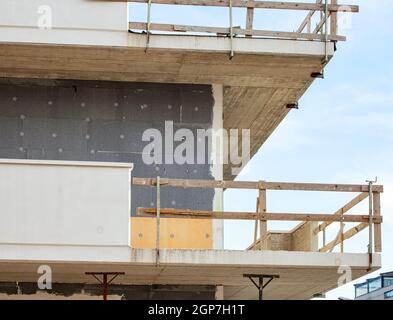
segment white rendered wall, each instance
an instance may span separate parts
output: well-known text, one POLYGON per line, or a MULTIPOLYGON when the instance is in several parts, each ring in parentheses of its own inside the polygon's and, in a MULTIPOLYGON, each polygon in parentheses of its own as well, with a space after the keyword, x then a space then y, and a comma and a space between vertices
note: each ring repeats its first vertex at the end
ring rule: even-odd
POLYGON ((79 0, 0 0, 0 24, 11 26, 38 27, 39 18, 44 16, 49 8, 51 12, 53 28, 70 28, 125 31, 127 27, 127 7, 126 3, 105 1, 79 0))
POLYGON ((20 42, 47 43, 91 45, 113 45, 126 44, 127 39, 128 21, 128 7, 127 2, 119 2, 84 0, 0 0, 0 41, 5 42, 20 42), (48 22, 49 17, 51 21, 51 28, 42 27, 42 22, 48 22))
POLYGON ((132 164, 123 164, 84 162, 44 161, 24 160, 0 160, 0 245, 13 244, 30 244, 89 246, 128 246, 130 237, 129 227, 131 175, 132 164))

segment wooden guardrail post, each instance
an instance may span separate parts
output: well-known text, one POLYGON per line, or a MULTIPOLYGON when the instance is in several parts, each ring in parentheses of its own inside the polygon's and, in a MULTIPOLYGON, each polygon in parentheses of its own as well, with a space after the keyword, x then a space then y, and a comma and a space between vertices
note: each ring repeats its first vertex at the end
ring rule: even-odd
MULTIPOLYGON (((257 243, 258 233, 257 235, 258 231, 258 220, 255 220, 254 229, 254 243, 257 243)), ((256 213, 259 213, 259 197, 257 197, 256 204, 256 213)))
MULTIPOLYGON (((330 32, 332 35, 336 35, 337 33, 337 12, 331 12, 331 21, 330 32)), ((331 4, 333 5, 337 5, 337 0, 331 0, 331 4)))
MULTIPOLYGON (((246 20, 246 37, 252 37, 253 24, 254 14, 254 8, 252 7, 247 7, 246 20)), ((248 2, 251 4, 253 3, 253 0, 252 0, 248 2)))
MULTIPOLYGON (((267 196, 266 187, 263 181, 262 180, 259 184, 259 200, 258 213, 262 215, 262 214, 266 214, 267 210, 267 205, 266 194, 267 196)), ((265 220, 260 220, 260 250, 266 250, 267 248, 267 221, 265 220)))
POLYGON ((340 222, 340 250, 342 254, 344 251, 344 230, 345 224, 342 222, 340 222))
MULTIPOLYGON (((375 252, 382 252, 381 228, 381 223, 374 222, 374 238, 375 252)), ((380 192, 374 192, 373 195, 373 214, 374 218, 380 218, 381 216, 380 196, 380 192)))

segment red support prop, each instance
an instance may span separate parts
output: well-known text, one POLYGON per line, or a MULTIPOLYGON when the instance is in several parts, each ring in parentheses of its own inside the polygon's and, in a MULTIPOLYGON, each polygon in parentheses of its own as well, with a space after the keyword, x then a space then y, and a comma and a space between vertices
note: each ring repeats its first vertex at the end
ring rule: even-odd
POLYGON ((90 275, 94 277, 102 286, 103 294, 103 300, 107 301, 108 291, 108 287, 111 282, 117 277, 120 275, 124 275, 126 273, 122 272, 85 272, 86 275, 90 275), (108 282, 108 275, 112 275, 113 276, 108 282), (100 276, 104 277, 102 278, 103 280, 102 281, 96 276, 100 276))

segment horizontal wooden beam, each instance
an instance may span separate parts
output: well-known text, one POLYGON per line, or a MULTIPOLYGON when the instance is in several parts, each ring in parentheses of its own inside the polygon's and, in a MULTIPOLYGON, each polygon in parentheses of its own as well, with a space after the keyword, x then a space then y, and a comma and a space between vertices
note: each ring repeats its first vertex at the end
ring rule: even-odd
MULTIPOLYGON (((228 189, 226 188, 243 189, 259 189, 259 182, 249 182, 241 181, 243 182, 227 181, 209 180, 187 179, 171 179, 161 178, 161 185, 166 186, 172 187, 189 188, 221 188, 228 189)), ((131 182, 135 185, 144 186, 156 186, 156 178, 145 178, 133 177, 131 182)))
MULTIPOLYGON (((272 9, 297 10, 304 10, 325 11, 325 5, 316 3, 287 2, 285 1, 258 1, 236 0, 232 0, 232 7, 247 8, 272 9)), ((229 7, 229 0, 151 0, 152 4, 181 5, 207 6, 224 7, 229 7)), ((331 5, 328 5, 328 11, 337 12, 359 12, 359 6, 355 5, 345 5, 341 4, 331 5)), ((114 2, 125 2, 125 1, 133 3, 148 3, 150 0, 108 0, 114 2)))
MULTIPOLYGON (((363 192, 350 201, 345 205, 334 213, 334 215, 342 215, 344 214, 354 207, 369 196, 369 193, 367 192, 363 192)), ((317 226, 319 227, 314 230, 314 234, 316 234, 325 229, 332 223, 327 221, 317 226)))
MULTIPOLYGON (((295 39, 316 40, 320 40, 322 41, 326 39, 325 35, 312 33, 283 32, 283 31, 254 30, 249 30, 238 27, 233 27, 233 33, 236 35, 248 35, 260 37, 269 37, 278 38, 295 39)), ((161 24, 163 23, 150 23, 150 30, 162 31, 171 32, 198 32, 205 33, 226 34, 230 34, 230 28, 220 27, 193 26, 189 25, 161 24)), ((147 23, 139 22, 129 22, 129 29, 147 30, 147 23)), ((327 39, 330 41, 345 41, 347 37, 343 36, 333 35, 328 35, 327 39)))
MULTIPOLYGON (((176 218, 199 219, 219 219, 238 220, 287 221, 325 221, 348 222, 362 222, 366 223, 370 220, 368 215, 358 215, 336 216, 329 214, 320 214, 282 213, 266 213, 262 214, 254 212, 228 212, 216 211, 194 210, 185 209, 161 208, 160 211, 160 217, 165 218, 176 218)), ((138 216, 155 217, 157 213, 156 208, 137 208, 136 212, 138 216)), ((382 222, 382 217, 372 219, 377 223, 382 222)))
MULTIPOLYGON (((369 226, 369 224, 364 222, 363 222, 358 225, 350 229, 343 234, 343 238, 342 241, 346 240, 352 237, 364 229, 369 226)), ((319 250, 319 252, 327 252, 332 250, 337 245, 341 243, 341 241, 337 241, 337 239, 334 239, 334 240, 330 242, 319 250)))
MULTIPOLYGON (((161 185, 165 186, 185 188, 211 188, 234 189, 262 189, 271 190, 316 191, 345 192, 368 192, 368 185, 337 184, 298 183, 278 182, 264 182, 236 181, 214 180, 181 179, 171 179, 161 178, 161 185)), ((131 180, 134 185, 145 186, 156 186, 156 178, 141 178, 135 177, 131 180)), ((383 186, 379 185, 373 185, 373 192, 383 192, 383 186)))

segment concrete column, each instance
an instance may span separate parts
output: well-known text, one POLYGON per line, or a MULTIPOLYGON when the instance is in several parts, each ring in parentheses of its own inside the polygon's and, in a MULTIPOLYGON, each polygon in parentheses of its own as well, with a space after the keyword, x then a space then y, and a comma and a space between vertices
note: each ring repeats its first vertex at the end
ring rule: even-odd
MULTIPOLYGON (((213 112, 213 122, 212 126, 213 130, 219 130, 223 129, 223 85, 217 84, 213 84, 212 88, 213 92, 214 103, 213 112)), ((224 220, 213 220, 213 249, 223 249, 224 243, 224 229, 223 231, 224 224, 224 220)), ((218 211, 223 211, 223 190, 219 189, 216 189, 213 201, 213 210, 218 211)), ((215 163, 212 167, 212 174, 215 180, 223 180, 223 163, 215 163)), ((213 156, 217 156, 219 153, 220 159, 223 152, 223 147, 224 146, 220 145, 218 150, 213 147, 212 150, 213 156)))

